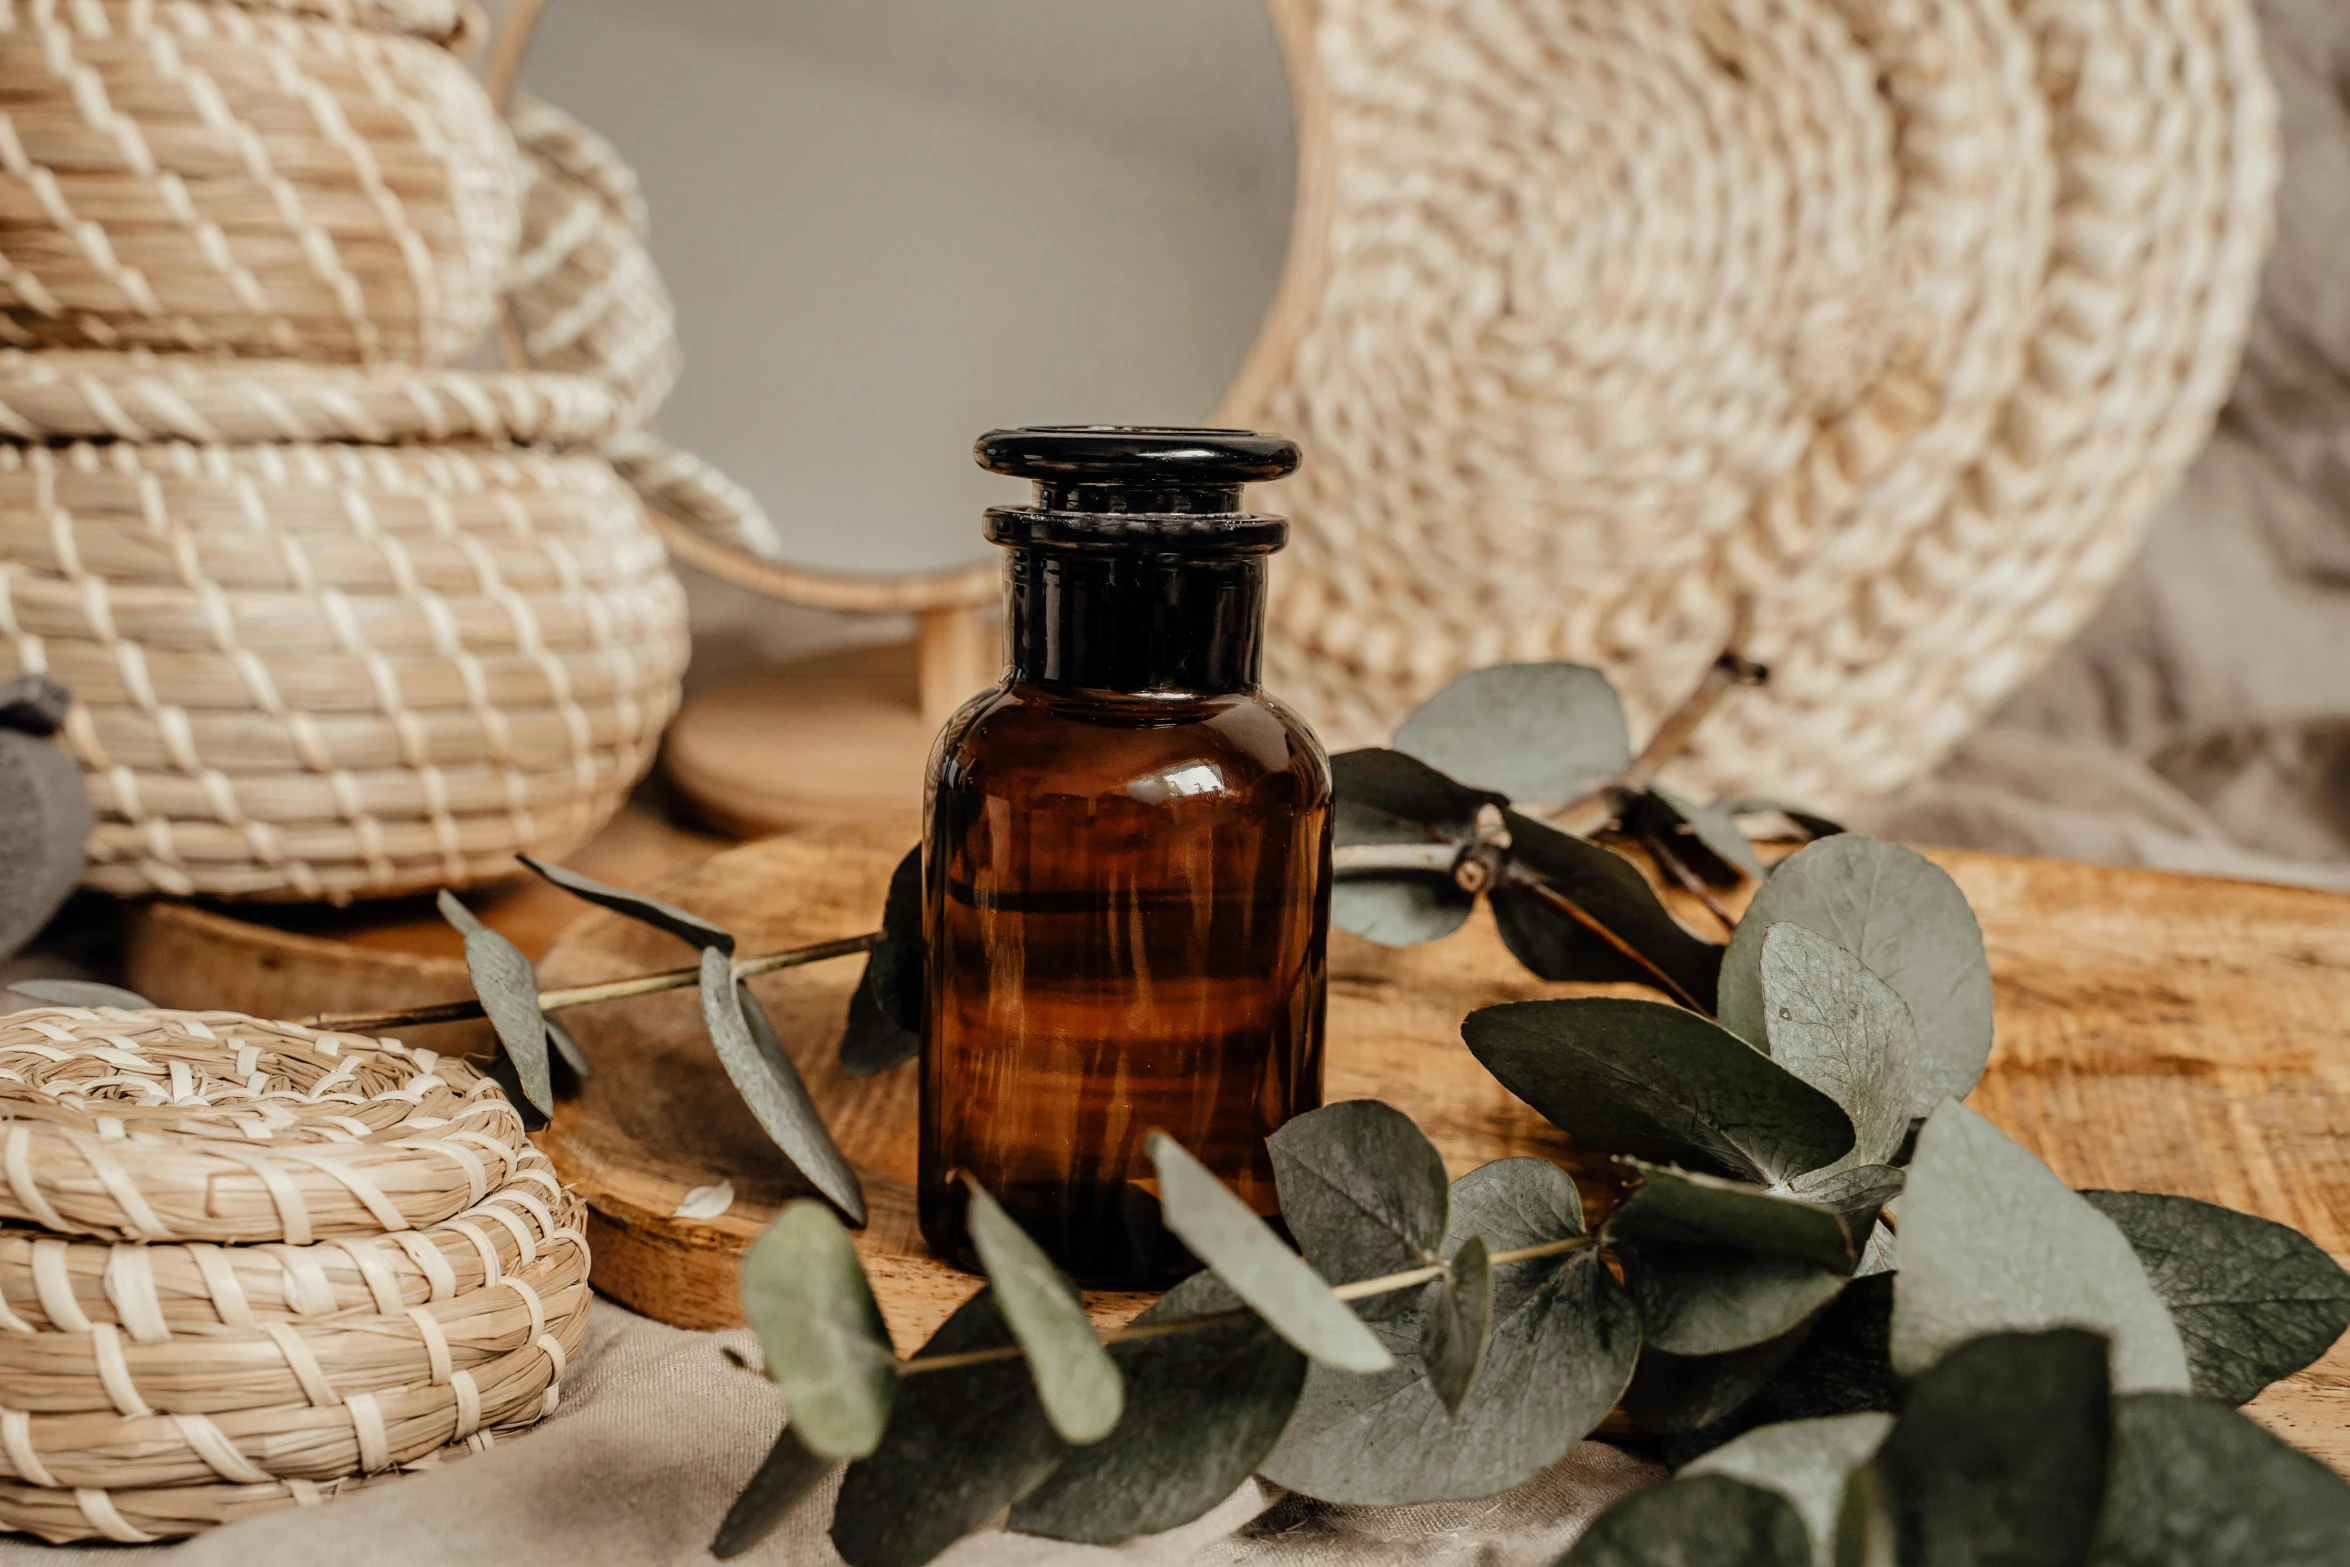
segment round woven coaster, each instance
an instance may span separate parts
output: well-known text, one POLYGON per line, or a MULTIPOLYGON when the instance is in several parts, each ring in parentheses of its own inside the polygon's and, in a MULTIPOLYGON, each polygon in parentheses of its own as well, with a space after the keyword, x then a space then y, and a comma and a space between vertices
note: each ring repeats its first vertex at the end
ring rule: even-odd
POLYGON ((55 1232, 124 1240, 308 1243, 326 1237, 403 1231, 453 1218, 509 1183, 526 1146, 519 1114, 494 1085, 463 1064, 389 1040, 320 1032, 235 1014, 45 1008, 0 1019, 0 1216, 31 1221, 55 1232))

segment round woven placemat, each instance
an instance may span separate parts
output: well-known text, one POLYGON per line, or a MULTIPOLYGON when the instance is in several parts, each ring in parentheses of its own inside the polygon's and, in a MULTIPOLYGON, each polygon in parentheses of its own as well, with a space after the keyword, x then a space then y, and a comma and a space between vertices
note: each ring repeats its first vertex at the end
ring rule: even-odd
POLYGON ((1671 709, 1720 649, 1742 596, 1756 600, 1750 653, 1773 672, 1709 720, 1686 764, 1692 786, 1842 804, 1897 785, 1933 761, 2085 621, 2136 547, 2149 514, 2205 439, 2247 332, 2277 172, 2275 117, 2250 0, 1851 4, 1828 0, 1511 0, 1450 8, 1401 0, 1277 0, 1298 94, 1301 199, 1282 295, 1218 422, 1267 426, 1299 439, 1308 461, 1263 503, 1294 518, 1293 550, 1276 572, 1267 684, 1300 704, 1332 747, 1383 743, 1414 704, 1461 671, 1498 660, 1570 658, 1609 670, 1638 728, 1671 709))
POLYGON ((53 1232, 126 1240, 307 1243, 322 1237, 404 1231, 452 1218, 508 1183, 526 1148, 520 1116, 494 1085, 462 1064, 388 1040, 320 1032, 233 1014, 46 1008, 0 1017, 0 1216, 34 1222, 53 1232))

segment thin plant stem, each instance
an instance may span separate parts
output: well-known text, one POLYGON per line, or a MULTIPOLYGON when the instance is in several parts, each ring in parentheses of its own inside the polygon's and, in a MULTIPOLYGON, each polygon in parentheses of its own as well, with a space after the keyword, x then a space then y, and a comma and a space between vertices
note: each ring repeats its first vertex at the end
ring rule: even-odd
MULTIPOLYGON (((1136 1342, 1253 1320, 1258 1314, 1245 1308, 1163 1322, 1130 1324, 1098 1335, 1104 1344, 1136 1342)), ((1352 1301, 1400 1291, 1444 1277, 1449 1265, 1437 1263, 1409 1270, 1331 1287, 1338 1299, 1352 1301)), ((899 1362, 898 1371, 906 1375, 948 1370, 1021 1358, 1022 1350, 1015 1344, 934 1356, 920 1356, 899 1362)), ((1600 1237, 1586 1234, 1494 1253, 1488 1263, 1496 1267, 1570 1253, 1597 1244, 1600 1237)))
MULTIPOLYGON (((541 1012, 690 987, 699 983, 701 975, 698 965, 590 985, 539 992, 541 1012)), ((478 998, 392 1012, 365 1014, 325 1014, 299 1020, 305 1027, 338 1031, 359 1032, 469 1020, 486 1015, 478 998)), ((868 951, 882 944, 884 933, 876 930, 867 934, 736 960, 733 973, 739 979, 868 951)))
POLYGON ((1672 848, 1663 834, 1651 830, 1640 833, 1640 841, 1663 870, 1685 891, 1695 897, 1720 924, 1726 934, 1734 934, 1737 919, 1697 874, 1672 848))
POLYGON ((1689 1009, 1709 1017, 1713 1014, 1668 974, 1573 900, 1547 883, 1512 866, 1508 873, 1513 884, 1522 887, 1598 936, 1615 951, 1651 976, 1655 984, 1689 1009))

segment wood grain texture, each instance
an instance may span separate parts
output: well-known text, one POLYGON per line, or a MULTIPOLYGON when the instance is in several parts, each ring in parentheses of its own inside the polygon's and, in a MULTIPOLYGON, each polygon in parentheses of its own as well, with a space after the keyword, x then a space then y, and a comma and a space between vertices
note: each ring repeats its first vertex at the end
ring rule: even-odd
MULTIPOLYGON (((2225 1203, 2296 1225, 2338 1255, 2350 1253, 2350 899, 2281 888, 1959 852, 1935 852, 1976 904, 1997 978, 1997 1048, 1973 1103, 2050 1162, 2068 1182, 2173 1192, 2225 1203)), ((737 1323, 736 1259, 783 1199, 801 1190, 725 1083, 702 1036, 691 992, 645 997, 572 1014, 573 1028, 600 1070, 584 1097, 559 1109, 549 1151, 590 1202, 596 1284, 631 1306, 685 1326, 737 1323), (691 1188, 732 1181, 735 1206, 707 1222, 668 1217, 691 1188)), ((1395 952, 1341 934, 1333 939, 1327 1098, 1385 1098, 1421 1123, 1455 1175, 1497 1156, 1539 1154, 1574 1168, 1589 1197, 1605 1192, 1604 1168, 1506 1092, 1467 1055, 1458 1023, 1475 1006, 1590 989, 1535 981, 1509 959, 1482 910, 1463 932, 1443 942, 1395 952)), ((924 1253, 913 1217, 915 1078, 911 1066, 858 1082, 840 1075, 833 1050, 860 962, 850 959, 753 980, 868 1191, 874 1220, 858 1243, 901 1349, 917 1345, 978 1283, 924 1253)), ((890 869, 918 830, 908 817, 743 845, 660 881, 660 895, 726 922, 753 952, 859 932, 875 924, 890 869)), ((2350 1469, 2350 1353, 2342 1350, 2263 1396, 2254 1412, 2305 1448, 2350 1469)), ((578 984, 674 964, 686 954, 676 941, 599 912, 568 929, 541 962, 547 984, 578 984)), ((1142 1297, 1093 1297, 1099 1320, 1122 1320, 1142 1297)))

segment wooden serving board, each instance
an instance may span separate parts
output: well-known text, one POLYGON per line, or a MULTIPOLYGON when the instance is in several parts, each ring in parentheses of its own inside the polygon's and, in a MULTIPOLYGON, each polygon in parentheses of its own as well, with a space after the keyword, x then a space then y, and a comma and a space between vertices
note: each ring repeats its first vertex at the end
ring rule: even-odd
MULTIPOLYGON (((2047 1159, 2070 1184, 2181 1192, 2292 1223, 2339 1256, 2350 1255, 2350 898, 2276 887, 1982 854, 1935 851, 1972 900, 1984 927, 1997 984, 1997 1042, 1989 1072, 1970 1102, 2047 1159)), ((703 1036, 694 994, 681 991, 577 1010, 566 1017, 598 1071, 583 1096, 561 1107, 547 1141, 560 1170, 588 1199, 595 1285, 638 1310, 692 1328, 739 1323, 735 1277, 740 1253, 797 1185, 727 1084, 703 1036), (708 1221, 672 1217, 690 1189, 731 1180, 734 1206, 708 1221)), ((1590 1195, 1604 1188, 1606 1170, 1506 1092, 1468 1055, 1457 1026, 1478 1005, 1594 989, 1541 983, 1515 964, 1483 913, 1447 941, 1396 952, 1341 934, 1334 936, 1326 1098, 1380 1097, 1414 1116, 1456 1174, 1497 1157, 1535 1153, 1571 1167, 1590 1195)), ((848 959, 753 980, 868 1193, 873 1221, 857 1242, 901 1350, 916 1346, 979 1282, 926 1255, 914 1217, 916 1081, 911 1065, 862 1081, 842 1076, 833 1051, 861 960, 848 959)), ((909 817, 745 844, 665 878, 648 890, 724 921, 753 953, 860 932, 876 924, 889 872, 918 831, 909 817)), ((599 912, 566 930, 540 964, 544 984, 569 985, 678 965, 686 953, 672 938, 599 912)), ((2350 1471, 2350 1348, 2265 1393, 2254 1411, 2305 1448, 2350 1471)), ((1094 1296, 1102 1320, 1123 1319, 1144 1297, 1094 1296)))

